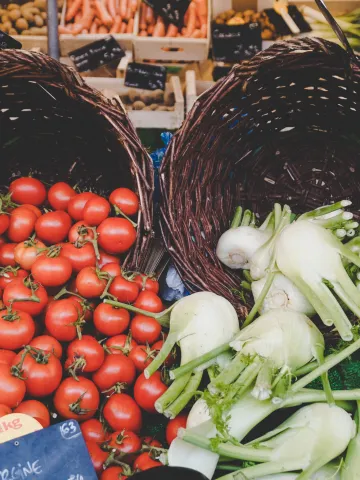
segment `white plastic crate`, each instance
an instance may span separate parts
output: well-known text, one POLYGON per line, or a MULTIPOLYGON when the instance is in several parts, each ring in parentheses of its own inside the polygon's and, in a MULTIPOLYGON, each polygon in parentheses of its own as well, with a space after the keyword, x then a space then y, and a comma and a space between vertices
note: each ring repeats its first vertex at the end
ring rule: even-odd
POLYGON ((214 85, 215 82, 211 81, 204 81, 196 80, 196 75, 194 70, 188 70, 186 73, 186 113, 188 113, 199 96, 207 90, 214 85))

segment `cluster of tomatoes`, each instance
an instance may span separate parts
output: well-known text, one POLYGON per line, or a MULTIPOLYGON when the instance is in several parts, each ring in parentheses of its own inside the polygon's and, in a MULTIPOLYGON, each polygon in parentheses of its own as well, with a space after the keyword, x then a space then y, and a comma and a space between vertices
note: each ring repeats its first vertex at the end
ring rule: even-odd
MULTIPOLYGON (((154 402, 168 389, 161 373, 157 372, 148 379, 142 373, 162 347, 164 334, 155 318, 137 314, 131 318, 127 309, 103 301, 107 299, 133 305, 148 312, 161 312, 163 308, 157 280, 140 273, 122 271, 119 258, 137 241, 134 220, 139 208, 138 196, 127 188, 115 189, 107 199, 90 192, 77 193, 68 183, 58 182, 47 191, 43 183, 34 178, 22 177, 11 182, 8 194, 1 196, 0 231, 0 290, 2 301, 0 313, 0 417, 13 411, 32 415, 46 428, 51 420, 74 419, 79 421, 95 469, 102 480, 125 479, 135 471, 162 465, 157 459, 163 447, 155 438, 142 438, 143 411, 155 414, 154 402)), ((166 435, 168 443, 176 436, 177 428, 185 425, 186 417, 180 416, 168 423, 166 435)), ((167 360, 168 367, 175 360, 171 354, 167 360)))

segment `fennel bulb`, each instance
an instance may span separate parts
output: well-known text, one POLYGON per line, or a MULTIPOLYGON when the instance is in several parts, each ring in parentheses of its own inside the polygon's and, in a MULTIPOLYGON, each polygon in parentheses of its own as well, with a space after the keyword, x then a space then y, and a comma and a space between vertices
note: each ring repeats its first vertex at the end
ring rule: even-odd
MULTIPOLYGON (((316 312, 305 296, 301 293, 291 280, 279 273, 275 274, 275 275, 269 290, 259 310, 261 314, 276 308, 282 308, 299 312, 312 317, 316 312)), ((266 277, 264 277, 259 280, 252 282, 251 287, 252 293, 255 301, 255 303, 260 296, 266 283, 266 277)))
MULTIPOLYGON (((309 478, 312 480, 340 480, 340 476, 339 471, 340 470, 339 465, 333 464, 328 464, 319 470, 309 478)), ((280 474, 268 475, 263 477, 259 477, 255 480, 297 480, 299 473, 278 473, 280 474)))

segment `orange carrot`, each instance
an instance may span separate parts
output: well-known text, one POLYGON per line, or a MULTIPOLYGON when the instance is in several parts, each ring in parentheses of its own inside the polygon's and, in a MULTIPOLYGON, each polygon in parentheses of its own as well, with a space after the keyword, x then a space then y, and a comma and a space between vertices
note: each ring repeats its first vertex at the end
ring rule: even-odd
POLYGON ((68 10, 65 17, 66 22, 68 22, 73 19, 82 6, 83 0, 75 0, 72 4, 70 8, 68 10))
POLYGON ((195 3, 196 7, 196 12, 198 17, 200 21, 200 24, 203 25, 207 23, 207 0, 193 0, 192 3, 195 3))
POLYGON ((140 20, 139 24, 140 30, 146 30, 146 9, 144 4, 142 4, 141 7, 141 11, 140 20))
POLYGON ((130 5, 131 11, 133 15, 136 13, 138 6, 138 0, 130 0, 130 5))
POLYGON ((116 17, 116 0, 108 0, 107 3, 108 10, 112 18, 115 19, 116 17))
POLYGON ((187 8, 187 10, 184 17, 184 25, 186 26, 188 22, 189 16, 189 11, 187 8))
POLYGON ((122 19, 120 15, 116 15, 115 18, 115 20, 113 25, 111 28, 109 33, 120 33, 121 26, 122 22, 122 19))
POLYGON ((201 33, 201 38, 207 38, 207 24, 203 24, 200 29, 201 33))
POLYGON ((83 14, 79 12, 75 15, 74 19, 74 23, 81 23, 82 15, 83 14))
POLYGON ((191 38, 201 38, 201 33, 200 29, 195 29, 191 35, 191 38))
POLYGON ((133 33, 134 24, 134 20, 132 17, 128 22, 127 26, 126 33, 130 34, 133 33))
POLYGON ((127 13, 127 0, 120 0, 120 14, 122 18, 125 18, 127 13))
POLYGON ((103 25, 101 25, 98 30, 98 33, 101 34, 107 34, 109 31, 107 27, 103 25))
POLYGON ((146 7, 145 6, 146 10, 145 16, 147 24, 151 24, 155 21, 153 9, 151 7, 147 6, 146 7))
POLYGON ((148 35, 147 31, 145 30, 141 30, 139 34, 139 36, 143 37, 147 37, 148 35))
POLYGON ((164 37, 166 32, 165 30, 165 26, 162 17, 159 16, 156 24, 154 28, 153 35, 155 37, 164 37))
POLYGON ((81 20, 78 24, 82 24, 84 29, 90 29, 92 23, 95 15, 95 12, 91 5, 91 1, 89 0, 83 0, 83 14, 81 20))
POLYGON ((128 2, 128 4, 126 12, 125 20, 129 20, 128 21, 132 18, 132 12, 130 2, 128 2))
POLYGON ((104 25, 109 26, 113 25, 113 20, 106 8, 106 7, 102 0, 95 0, 95 8, 98 16, 104 25))
POLYGON ((177 26, 173 24, 169 24, 168 31, 167 29, 166 37, 176 37, 178 32, 178 28, 177 26))
POLYGON ((149 36, 153 35, 154 29, 155 26, 153 25, 149 25, 147 31, 148 31, 148 35, 151 35, 149 36))
POLYGON ((181 31, 181 35, 186 37, 187 35, 187 28, 183 27, 181 31))
POLYGON ((123 21, 120 29, 120 33, 126 33, 127 26, 128 25, 124 22, 123 21))
POLYGON ((193 2, 191 2, 188 9, 189 13, 189 15, 187 27, 187 35, 185 36, 191 37, 195 29, 196 23, 196 4, 193 2))
POLYGON ((89 32, 89 30, 87 29, 83 29, 81 32, 81 34, 88 34, 89 32))
POLYGON ((90 29, 90 34, 96 34, 97 32, 97 25, 95 21, 94 21, 91 26, 90 29))

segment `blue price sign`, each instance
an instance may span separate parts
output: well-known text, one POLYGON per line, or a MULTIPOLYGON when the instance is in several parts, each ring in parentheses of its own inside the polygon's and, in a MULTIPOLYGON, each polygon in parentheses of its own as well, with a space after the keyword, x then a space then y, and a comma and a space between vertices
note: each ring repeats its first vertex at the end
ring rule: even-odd
POLYGON ((98 480, 95 472, 84 440, 78 422, 70 420, 13 440, 0 445, 0 480, 50 480, 98 480))

